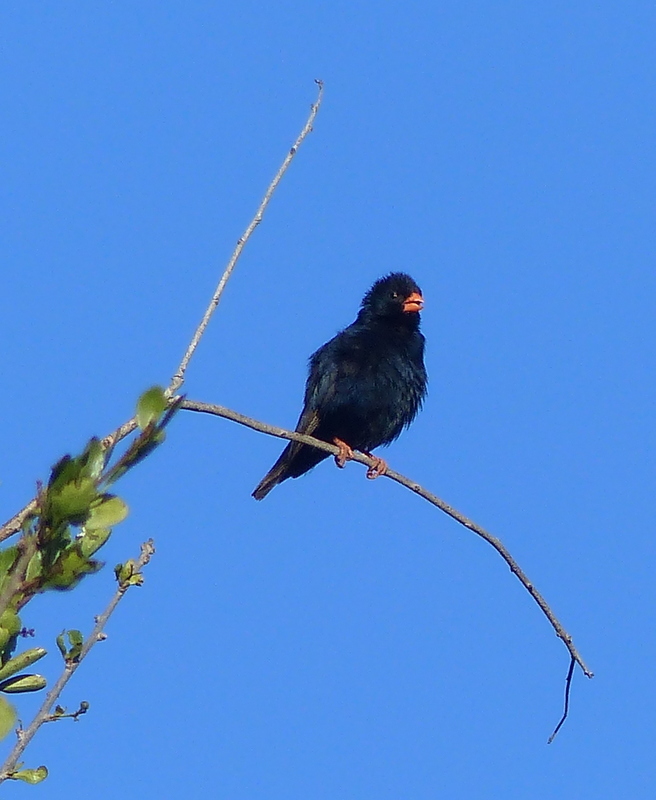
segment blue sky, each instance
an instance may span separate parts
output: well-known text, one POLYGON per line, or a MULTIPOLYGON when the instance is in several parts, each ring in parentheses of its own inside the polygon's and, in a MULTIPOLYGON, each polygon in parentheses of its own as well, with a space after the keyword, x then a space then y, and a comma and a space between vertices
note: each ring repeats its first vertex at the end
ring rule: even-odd
MULTIPOLYGON (((385 454, 391 465, 432 490, 502 538, 571 633, 597 677, 574 676, 571 716, 553 746, 545 743, 561 712, 567 653, 527 594, 486 544, 396 484, 366 481, 360 465, 337 471, 329 461, 256 504, 249 494, 280 452, 280 442, 221 420, 180 414, 165 446, 117 487, 132 509, 103 552, 109 567, 72 593, 37 598, 24 620, 51 649, 62 627, 88 630, 113 591, 112 565, 137 553, 140 541, 152 536, 158 548, 144 587, 128 596, 62 699, 70 708, 87 699, 92 710, 79 723, 48 725, 26 753, 27 766, 49 765, 46 785, 10 791, 64 799, 78 781, 99 800, 128 789, 144 798, 193 797, 376 800, 451 798, 652 798, 655 780, 654 486, 655 118, 654 7, 646 2, 199 3, 5 3, 0 11, 2 291, 0 295, 3 444, 0 509, 3 520, 24 504, 56 459, 128 419, 139 392, 172 376, 227 259, 314 100, 317 76, 327 86, 320 116, 253 237, 187 374, 186 393, 289 428, 298 418, 308 355, 353 318, 362 295, 375 278, 396 268, 411 272, 424 291, 430 396, 418 421, 385 454)), ((53 651, 42 669, 53 680, 61 667, 53 651)), ((25 722, 41 698, 19 699, 25 722)))

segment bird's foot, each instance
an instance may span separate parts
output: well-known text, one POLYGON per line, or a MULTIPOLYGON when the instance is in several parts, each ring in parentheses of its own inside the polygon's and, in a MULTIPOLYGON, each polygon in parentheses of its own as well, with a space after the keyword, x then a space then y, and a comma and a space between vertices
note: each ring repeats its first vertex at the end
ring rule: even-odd
POLYGON ((386 474, 388 470, 388 465, 385 460, 366 451, 365 454, 375 462, 372 466, 368 467, 366 477, 371 480, 375 479, 386 474))
POLYGON ((353 451, 350 446, 341 440, 335 437, 332 442, 339 447, 339 453, 334 457, 336 465, 340 468, 344 468, 347 461, 353 458, 353 451))

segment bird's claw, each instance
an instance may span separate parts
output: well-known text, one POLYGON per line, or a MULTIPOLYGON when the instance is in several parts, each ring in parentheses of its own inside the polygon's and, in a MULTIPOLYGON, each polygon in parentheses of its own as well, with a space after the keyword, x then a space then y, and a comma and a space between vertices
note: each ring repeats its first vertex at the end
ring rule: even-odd
POLYGON ((338 438, 334 438, 333 443, 339 447, 339 453, 334 457, 337 467, 344 468, 347 461, 353 458, 353 451, 350 446, 338 438))
POLYGON ((364 453, 375 462, 373 465, 369 466, 366 475, 367 478, 371 480, 375 479, 386 474, 388 470, 387 462, 383 459, 370 453, 364 453))

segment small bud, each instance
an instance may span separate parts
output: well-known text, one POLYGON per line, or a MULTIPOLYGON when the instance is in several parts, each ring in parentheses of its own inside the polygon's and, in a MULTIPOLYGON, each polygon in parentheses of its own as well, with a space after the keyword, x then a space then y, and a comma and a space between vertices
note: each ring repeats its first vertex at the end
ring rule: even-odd
POLYGON ((122 564, 118 564, 115 568, 115 573, 118 583, 122 586, 126 584, 130 585, 134 582, 132 577, 135 577, 135 561, 131 559, 122 564))
POLYGON ((42 765, 36 769, 27 769, 15 772, 10 774, 9 777, 15 780, 20 780, 30 784, 37 784, 46 779, 48 775, 48 771, 46 767, 42 765))

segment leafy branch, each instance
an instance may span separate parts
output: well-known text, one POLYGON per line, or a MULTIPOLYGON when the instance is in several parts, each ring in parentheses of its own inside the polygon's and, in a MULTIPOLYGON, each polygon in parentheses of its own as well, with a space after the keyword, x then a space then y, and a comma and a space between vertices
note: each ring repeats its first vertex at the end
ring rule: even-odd
POLYGON ((64 661, 64 668, 60 676, 46 696, 41 707, 30 724, 26 729, 19 728, 17 732, 17 742, 0 770, 0 784, 6 780, 21 780, 28 783, 39 783, 47 777, 48 769, 42 765, 35 769, 22 769, 19 760, 28 745, 43 724, 67 718, 77 721, 89 708, 89 704, 83 700, 76 712, 69 713, 61 706, 55 705, 66 685, 95 644, 105 638, 104 627, 117 606, 130 587, 143 585, 141 570, 150 560, 155 551, 153 541, 149 540, 143 544, 138 558, 116 566, 115 571, 118 587, 110 602, 104 612, 96 618, 96 623, 90 635, 84 640, 81 633, 75 630, 68 631, 58 637, 57 642, 64 661), (64 638, 68 637, 68 646, 64 638))
MULTIPOLYGON (((108 491, 118 480, 150 454, 164 441, 166 427, 178 410, 183 398, 170 402, 161 388, 153 387, 142 395, 137 405, 136 419, 141 430, 118 459, 111 464, 112 449, 105 447, 96 437, 90 440, 81 454, 75 457, 66 455, 53 466, 47 486, 39 485, 35 503, 23 521, 22 534, 17 543, 0 550, 0 693, 15 694, 42 690, 47 685, 44 676, 21 672, 46 655, 46 649, 37 646, 14 656, 23 628, 20 613, 35 596, 50 590, 72 590, 87 575, 96 573, 104 565, 95 556, 111 536, 113 528, 127 517, 128 507, 120 497, 108 491)), ((15 724, 16 709, 0 695, 0 736, 5 736, 15 724)), ((78 634, 69 632, 72 651, 83 646, 78 634)), ((61 636, 57 643, 62 651, 63 646, 61 636)))
MULTIPOLYGON (((166 428, 184 398, 173 396, 183 384, 186 370, 244 248, 262 218, 275 191, 302 143, 311 131, 322 100, 323 84, 317 80, 318 96, 302 129, 271 182, 253 218, 240 238, 199 325, 168 388, 153 387, 139 399, 136 415, 101 440, 93 437, 79 457, 65 456, 53 467, 47 486, 38 484, 36 496, 0 528, 0 543, 16 534, 21 534, 16 543, 0 551, 0 692, 10 694, 44 689, 46 682, 41 675, 17 674, 47 654, 45 648, 34 648, 12 657, 18 638, 25 632, 18 614, 35 595, 51 589, 70 590, 86 575, 95 573, 104 565, 93 557, 109 538, 113 526, 123 520, 129 511, 124 501, 107 490, 127 472, 139 463, 164 441, 166 428), (115 446, 138 428, 142 430, 117 461, 110 463, 115 446)), ((0 782, 10 778, 36 784, 47 777, 46 767, 24 770, 19 768, 18 759, 43 722, 70 718, 76 720, 88 710, 88 703, 82 703, 77 711, 70 713, 58 705, 51 711, 61 691, 79 664, 102 634, 102 627, 129 586, 141 583, 140 569, 149 559, 153 550, 151 541, 143 546, 140 560, 116 567, 119 590, 86 642, 79 631, 66 631, 58 637, 57 644, 67 665, 64 672, 48 694, 41 709, 27 730, 18 729, 18 741, 0 773, 0 782)), ((10 731, 16 720, 16 710, 0 695, 0 739, 10 731)))

